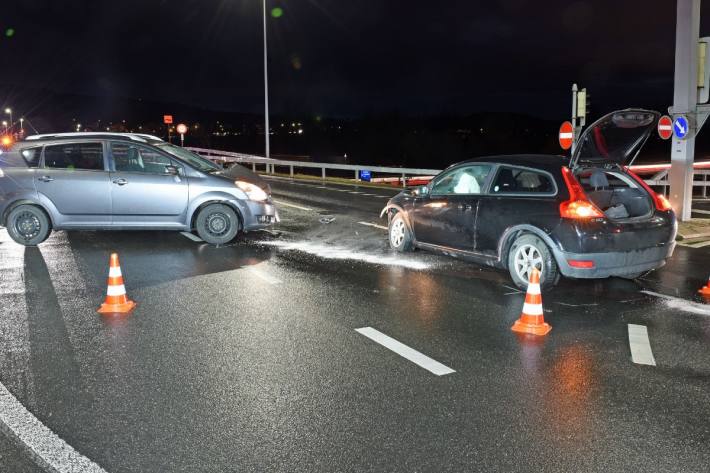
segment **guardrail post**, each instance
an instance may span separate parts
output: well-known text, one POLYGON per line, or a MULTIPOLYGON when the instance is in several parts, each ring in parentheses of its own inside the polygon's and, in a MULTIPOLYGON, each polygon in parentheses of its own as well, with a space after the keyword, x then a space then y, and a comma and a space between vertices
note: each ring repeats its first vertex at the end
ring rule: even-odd
POLYGON ((255 174, 256 172, 256 163, 254 162, 252 162, 252 170, 255 174))
POLYGON ((322 180, 325 180, 326 178, 326 169, 324 166, 322 169, 322 180))
POLYGON ((289 168, 290 168, 290 177, 293 178, 294 176, 294 168, 292 164, 289 168))
POLYGON ((406 176, 403 172, 402 177, 402 187, 405 188, 406 188, 406 176))
POLYGON ((355 181, 359 181, 359 172, 360 171, 356 170, 354 172, 355 176, 354 174, 355 181))
POLYGON ((704 183, 703 188, 703 198, 707 198, 707 189, 708 175, 706 172, 703 176, 704 183))

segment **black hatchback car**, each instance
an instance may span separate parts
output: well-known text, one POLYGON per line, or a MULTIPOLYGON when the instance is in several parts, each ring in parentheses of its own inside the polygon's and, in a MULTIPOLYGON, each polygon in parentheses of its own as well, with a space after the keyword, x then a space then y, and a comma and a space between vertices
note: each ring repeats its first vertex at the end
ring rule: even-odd
POLYGON ((404 191, 391 199, 381 213, 389 218, 389 245, 396 250, 426 249, 500 268, 507 268, 516 285, 525 289, 533 266, 541 271, 541 286, 546 289, 557 283, 561 275, 573 278, 604 278, 612 276, 634 278, 662 266, 674 250, 677 227, 676 218, 667 199, 656 193, 626 167, 632 162, 656 125, 658 112, 630 108, 606 115, 584 131, 571 158, 547 155, 523 155, 477 158, 453 165, 438 175, 426 186, 404 191))

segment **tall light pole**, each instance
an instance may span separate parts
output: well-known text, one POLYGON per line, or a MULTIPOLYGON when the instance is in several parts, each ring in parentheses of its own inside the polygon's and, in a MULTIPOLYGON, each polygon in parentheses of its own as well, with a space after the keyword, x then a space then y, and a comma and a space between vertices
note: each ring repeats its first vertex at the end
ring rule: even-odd
POLYGON ((263 0, 263 45, 264 67, 264 97, 265 119, 265 157, 270 158, 270 136, 269 115, 268 92, 268 78, 267 55, 267 11, 266 0, 263 0))
POLYGON ((8 108, 5 108, 5 113, 10 116, 10 127, 14 126, 13 125, 12 110, 10 107, 6 107, 8 108))
POLYGON ((20 133, 23 134, 24 134, 24 130, 23 125, 24 119, 22 116, 20 119, 20 133))

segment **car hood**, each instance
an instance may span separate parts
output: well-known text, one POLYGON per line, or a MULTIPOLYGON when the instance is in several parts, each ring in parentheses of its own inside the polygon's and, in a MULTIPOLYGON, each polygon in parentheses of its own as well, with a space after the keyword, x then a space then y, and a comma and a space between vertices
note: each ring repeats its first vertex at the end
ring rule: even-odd
POLYGON ((579 139, 570 160, 570 167, 573 168, 582 164, 600 165, 610 163, 621 165, 630 165, 633 161, 655 127, 660 114, 654 111, 639 109, 626 109, 613 112, 601 118, 588 127, 582 134, 579 139))
POLYGON ((238 164, 235 164, 227 169, 225 169, 211 174, 235 181, 238 180, 244 181, 258 186, 264 190, 269 194, 271 193, 270 185, 261 177, 248 169, 238 164))

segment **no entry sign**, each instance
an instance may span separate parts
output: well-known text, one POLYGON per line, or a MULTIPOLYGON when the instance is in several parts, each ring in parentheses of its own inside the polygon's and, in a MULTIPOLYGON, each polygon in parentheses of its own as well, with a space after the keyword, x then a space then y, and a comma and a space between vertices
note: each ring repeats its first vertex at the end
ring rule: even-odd
POLYGON ((173 116, 171 115, 165 115, 163 116, 164 124, 172 124, 173 122, 173 116))
POLYGON ((188 129, 186 125, 181 123, 177 125, 176 130, 179 134, 183 134, 187 133, 188 129))
POLYGON ((657 127, 659 136, 665 140, 669 139, 673 133, 673 126, 672 119, 668 116, 663 115, 659 120, 657 127))
POLYGON ((563 150, 567 150, 571 148, 573 143, 574 136, 573 127, 570 121, 564 121, 560 127, 559 132, 559 144, 563 150))

